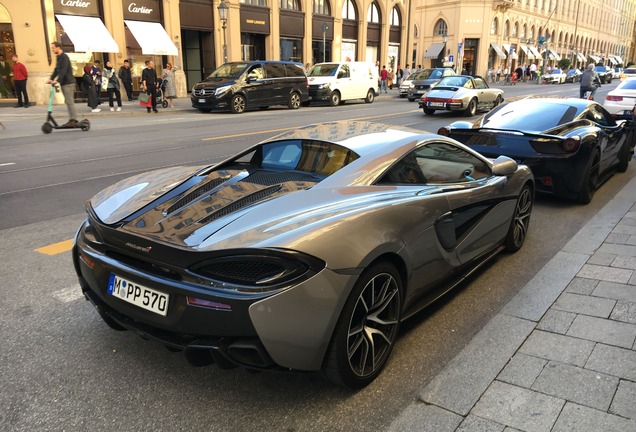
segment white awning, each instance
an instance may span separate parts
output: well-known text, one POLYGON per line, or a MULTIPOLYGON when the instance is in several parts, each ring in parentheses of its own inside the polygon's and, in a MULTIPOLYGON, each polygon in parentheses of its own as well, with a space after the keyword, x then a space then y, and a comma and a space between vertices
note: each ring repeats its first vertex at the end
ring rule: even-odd
POLYGON ((607 58, 612 65, 614 65, 618 64, 618 63, 614 57, 612 56, 608 56, 607 58))
POLYGON ((614 56, 615 60, 619 63, 617 64, 623 64, 623 59, 619 56, 618 55, 614 56))
POLYGON ((120 52, 117 44, 102 22, 100 18, 94 17, 75 16, 65 15, 56 15, 56 17, 72 42, 76 52, 93 52, 116 53, 120 52))
POLYGON ((432 43, 429 47, 425 53, 424 58, 427 59, 438 58, 445 45, 444 43, 432 43))
POLYGON ((585 56, 581 53, 577 53, 577 57, 579 61, 586 63, 587 61, 587 57, 585 56))
POLYGON ((594 61, 595 63, 599 63, 601 60, 601 58, 591 54, 588 54, 588 57, 594 61))
POLYGON ((552 49, 548 49, 548 53, 553 59, 557 61, 560 60, 561 56, 555 51, 552 49))
POLYGON ((538 50, 533 46, 529 45, 528 48, 532 53, 535 59, 539 59, 542 57, 538 50))
POLYGON ((125 23, 130 30, 142 49, 142 54, 149 55, 170 55, 174 56, 178 55, 178 50, 163 27, 160 23, 125 20, 125 23))
POLYGON ((519 45, 521 49, 526 55, 529 59, 534 59, 534 56, 532 52, 531 52, 527 46, 523 45, 519 45))
POLYGON ((518 56, 514 48, 512 48, 510 44, 502 44, 502 46, 504 50, 505 53, 510 56, 511 59, 518 59, 518 56))
POLYGON ((506 58, 506 55, 500 47, 495 43, 492 43, 491 41, 490 45, 494 50, 497 54, 499 58, 506 58))

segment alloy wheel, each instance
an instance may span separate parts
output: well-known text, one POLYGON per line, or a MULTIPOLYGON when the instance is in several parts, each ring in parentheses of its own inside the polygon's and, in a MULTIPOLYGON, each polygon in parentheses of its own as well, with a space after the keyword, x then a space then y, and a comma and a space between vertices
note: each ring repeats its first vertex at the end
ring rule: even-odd
POLYGON ((513 234, 513 241, 519 248, 523 243, 527 235, 533 202, 531 190, 528 188, 524 188, 521 193, 518 199, 515 210, 513 234))

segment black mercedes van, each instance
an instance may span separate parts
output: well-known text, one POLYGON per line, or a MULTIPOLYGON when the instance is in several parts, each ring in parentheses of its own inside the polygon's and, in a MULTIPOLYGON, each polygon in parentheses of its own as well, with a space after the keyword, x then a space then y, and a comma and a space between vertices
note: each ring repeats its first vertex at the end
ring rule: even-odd
POLYGON ((296 109, 303 105, 307 105, 309 100, 308 81, 303 66, 299 63, 279 61, 244 61, 226 63, 215 70, 203 81, 196 84, 192 89, 191 96, 192 106, 203 112, 208 112, 214 109, 229 110, 234 113, 243 113, 246 109, 255 107, 265 109, 272 105, 286 105, 292 109, 296 109))

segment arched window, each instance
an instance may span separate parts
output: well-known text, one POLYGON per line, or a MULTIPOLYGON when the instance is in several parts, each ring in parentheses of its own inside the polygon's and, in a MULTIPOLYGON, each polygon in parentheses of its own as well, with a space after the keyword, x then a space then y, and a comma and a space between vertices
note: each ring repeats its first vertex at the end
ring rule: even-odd
POLYGON ((245 4, 259 6, 263 6, 263 7, 267 6, 266 1, 267 0, 240 0, 240 3, 245 4))
POLYGON ((518 22, 515 22, 513 26, 512 33, 512 37, 516 38, 517 36, 518 38, 519 30, 519 26, 518 22))
POLYGON ((504 24, 504 37, 509 38, 510 36, 510 24, 508 20, 506 20, 504 24))
POLYGON ((396 5, 392 10, 391 12, 390 21, 390 25, 395 26, 400 26, 401 24, 400 14, 398 9, 396 5))
POLYGON ((439 19, 436 24, 434 28, 434 36, 442 36, 448 32, 448 28, 447 24, 443 19, 439 19))
POLYGON ((313 0, 313 13, 315 14, 326 15, 330 16, 331 14, 329 2, 328 0, 313 0))
POLYGON ((414 24, 413 34, 416 39, 419 35, 419 29, 417 25, 418 24, 414 24))
POLYGON ((534 32, 535 30, 533 25, 530 29, 530 30, 528 34, 528 39, 534 39, 534 32))
POLYGON ((300 11, 301 9, 299 0, 279 0, 279 3, 280 9, 284 9, 300 11))
POLYGON ((491 29, 490 33, 495 36, 498 32, 498 18, 495 17, 492 21, 491 25, 491 29))
POLYGON ((374 1, 370 6, 368 10, 367 21, 367 22, 372 23, 380 23, 380 18, 379 9, 376 2, 374 1))
POLYGON ((357 18, 357 14, 355 5, 353 1, 351 0, 345 0, 344 4, 343 2, 342 17, 343 19, 354 20, 358 19, 357 18))
POLYGON ((525 38, 527 33, 527 26, 525 23, 522 27, 522 30, 520 36, 521 38, 525 38))

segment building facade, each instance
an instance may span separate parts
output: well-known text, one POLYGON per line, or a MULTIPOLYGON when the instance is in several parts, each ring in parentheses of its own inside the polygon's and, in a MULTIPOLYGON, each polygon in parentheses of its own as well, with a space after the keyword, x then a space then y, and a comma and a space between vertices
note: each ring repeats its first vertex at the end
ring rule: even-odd
POLYGON ((255 60, 259 59, 296 61, 307 65, 323 61, 368 61, 395 69, 399 65, 436 66, 449 63, 468 72, 483 75, 489 68, 501 65, 554 64, 560 57, 568 57, 576 66, 591 62, 624 64, 634 59, 634 28, 636 0, 271 0, 0 0, 0 52, 8 60, 16 52, 29 71, 28 90, 32 100, 40 104, 48 102, 49 90, 46 81, 56 63, 49 46, 54 39, 62 42, 72 61, 76 77, 80 77, 83 66, 110 61, 117 70, 126 58, 131 60, 135 90, 146 59, 153 59, 159 70, 168 61, 178 68, 176 75, 178 97, 186 96, 189 89, 225 61, 255 60), (227 8, 227 20, 220 20, 219 6, 227 8))

